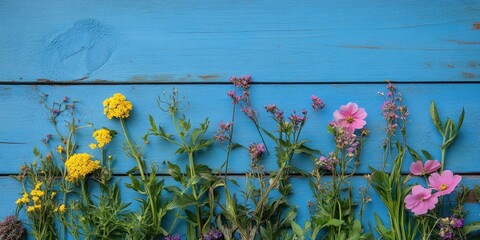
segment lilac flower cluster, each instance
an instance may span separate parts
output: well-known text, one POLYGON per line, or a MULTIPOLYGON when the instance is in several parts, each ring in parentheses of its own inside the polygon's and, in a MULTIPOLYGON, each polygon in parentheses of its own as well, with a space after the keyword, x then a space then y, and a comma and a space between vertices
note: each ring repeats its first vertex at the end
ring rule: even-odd
MULTIPOLYGON (((396 86, 390 82, 386 87, 388 91, 387 97, 381 107, 382 114, 387 123, 386 133, 388 137, 392 136, 398 128, 398 117, 403 121, 405 121, 408 114, 408 110, 405 106, 401 105, 402 99, 401 93, 396 91, 396 86)), ((379 94, 385 97, 383 92, 379 94)))
POLYGON ((180 236, 178 235, 171 235, 173 236, 168 236, 164 237, 164 240, 180 240, 180 236))
POLYGON ((294 110, 290 116, 288 118, 293 125, 294 129, 297 130, 304 125, 307 119, 308 110, 302 110, 302 116, 298 115, 295 110, 294 110))
POLYGON ((250 75, 239 77, 234 76, 230 78, 230 80, 233 84, 235 87, 235 91, 231 91, 227 92, 227 95, 230 96, 232 100, 234 105, 240 104, 242 112, 253 121, 257 124, 257 120, 258 112, 254 110, 253 109, 249 100, 250 93, 248 90, 252 81, 250 75), (242 95, 237 95, 237 88, 240 88, 242 92, 242 95))
POLYGON ((321 99, 314 95, 311 96, 312 104, 312 109, 313 107, 314 111, 317 111, 323 109, 325 106, 325 104, 321 99))
POLYGON ((456 239, 455 236, 454 231, 463 227, 464 225, 464 219, 462 218, 458 218, 455 216, 449 216, 451 217, 441 218, 439 221, 438 226, 440 227, 439 234, 442 240, 447 240, 456 239))
POLYGON ((218 240, 222 239, 223 235, 222 232, 216 229, 210 229, 207 233, 203 234, 203 240, 218 240))
MULTIPOLYGON (((358 137, 354 132, 350 131, 349 131, 342 126, 337 125, 335 121, 331 121, 333 122, 330 122, 330 128, 331 126, 334 130, 334 135, 336 147, 340 149, 346 149, 347 151, 347 155, 348 157, 352 157, 356 155, 358 145, 360 144, 358 137)), ((364 129, 362 131, 362 135, 364 135, 368 134, 368 130, 364 129)))
POLYGON ((222 144, 225 142, 230 140, 231 131, 233 124, 234 123, 228 123, 230 122, 225 123, 222 121, 221 123, 220 121, 219 127, 216 134, 215 133, 214 139, 218 141, 221 145, 222 144))
POLYGON ((46 137, 41 140, 44 144, 48 143, 53 137, 52 134, 47 134, 46 137))
POLYGON ((332 169, 334 169, 336 163, 338 163, 338 159, 335 157, 333 153, 329 153, 329 154, 328 158, 326 158, 323 156, 322 156, 317 160, 317 164, 321 167, 325 169, 325 170, 332 171, 332 169))
POLYGON ((274 119, 277 123, 283 123, 284 119, 284 114, 283 110, 279 110, 275 104, 272 104, 265 106, 266 112, 271 114, 274 119))
POLYGON ((264 153, 265 152, 265 148, 263 144, 260 144, 254 143, 249 145, 248 149, 250 157, 253 160, 258 160, 264 153))

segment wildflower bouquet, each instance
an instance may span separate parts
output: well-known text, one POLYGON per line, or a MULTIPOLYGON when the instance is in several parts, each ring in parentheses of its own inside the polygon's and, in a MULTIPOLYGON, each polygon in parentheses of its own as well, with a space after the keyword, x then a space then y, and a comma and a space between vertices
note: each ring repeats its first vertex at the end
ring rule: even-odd
MULTIPOLYGON (((469 190, 460 186, 463 177, 445 168, 446 152, 458 135, 464 119, 463 110, 457 123, 449 119, 441 120, 434 101, 429 109, 432 122, 442 137, 439 157, 408 145, 407 127, 409 112, 395 86, 389 82, 381 109, 386 123, 386 137, 383 143, 383 166, 371 168, 372 174, 366 176, 368 184, 357 193, 350 184, 359 167, 364 140, 370 134, 366 128, 367 111, 356 103, 350 102, 336 110, 328 127, 335 145, 334 149, 324 152, 308 147, 309 142, 301 136, 310 117, 307 110, 287 114, 273 103, 264 107, 273 123, 273 127, 263 127, 259 111, 254 109, 250 92, 251 76, 230 78, 235 90, 227 93, 233 103, 231 121, 220 123, 215 135, 210 137, 208 117, 195 128, 183 107, 183 99, 176 90, 157 99, 158 107, 170 118, 175 134, 168 134, 166 126, 157 124, 153 116, 149 115, 149 128, 144 136, 133 137, 128 130, 133 103, 119 92, 102 101, 106 118, 119 124, 119 132, 104 127, 96 128, 91 122, 81 127, 75 115, 76 102, 66 97, 59 102, 48 103, 46 96, 41 99, 48 109, 55 134, 48 134, 42 141, 46 149, 46 155, 35 147, 33 162, 24 164, 19 175, 15 177, 23 189, 16 200, 16 213, 0 222, 0 239, 21 239, 26 231, 19 217, 23 209, 27 220, 27 231, 36 239, 153 239, 180 240, 181 236, 175 233, 178 225, 183 227, 183 237, 189 240, 256 239, 372 239, 373 235, 364 231, 364 207, 370 201, 369 188, 373 188, 385 206, 389 215, 388 223, 375 213, 375 229, 382 239, 399 240, 432 239, 469 239, 480 227, 478 223, 464 224, 466 212, 463 205, 469 190), (175 153, 189 157, 185 167, 173 160, 165 161, 169 176, 176 183, 168 184, 159 175, 158 165, 146 159, 144 152, 153 137, 161 139, 161 143, 176 147, 175 153), (111 168, 117 155, 109 145, 119 137, 124 137, 123 150, 135 166, 127 173, 127 190, 136 194, 139 207, 135 209, 122 199, 120 186, 111 168), (302 177, 309 181, 314 200, 309 203, 310 218, 301 226, 297 221, 297 210, 290 198, 295 192, 290 176, 302 177), (236 180, 228 176, 231 152, 240 149, 247 151, 250 165, 245 174, 245 184, 241 191, 232 190, 241 186, 236 180), (234 141, 237 120, 236 113, 239 109, 252 122, 258 134, 258 140, 242 145, 234 141), (199 163, 204 151, 211 151, 215 140, 226 149, 225 162, 219 170, 199 163), (297 159, 310 159, 314 162, 311 170, 299 169, 291 163, 297 159), (266 155, 272 155, 276 161, 276 169, 267 171, 265 167, 266 155), (81 143, 77 137, 78 131, 89 131, 88 143, 81 143), (66 121, 66 129, 57 126, 61 119, 66 121), (408 153, 414 161, 411 165, 405 162, 408 153), (90 150, 79 152, 81 145, 89 146, 90 150), (406 165, 410 165, 410 174, 403 173, 406 165)), ((312 95, 312 108, 317 112, 325 107, 324 101, 312 95)), ((474 192, 480 200, 480 187, 475 186, 474 192)))
POLYGON ((441 146, 441 161, 436 160, 427 150, 421 150, 425 160, 411 147, 407 145, 407 117, 409 113, 407 107, 402 104, 403 98, 394 85, 389 83, 387 87, 388 93, 382 106, 382 112, 387 124, 386 132, 387 136, 383 144, 384 154, 384 167, 380 170, 372 168, 372 186, 387 208, 390 218, 390 230, 385 226, 378 215, 375 215, 377 225, 376 229, 383 239, 401 240, 408 239, 466 239, 468 234, 479 228, 464 228, 463 219, 464 215, 463 204, 467 190, 464 187, 454 202, 450 196, 463 178, 444 168, 446 151, 458 134, 464 120, 464 112, 463 110, 456 125, 449 117, 442 125, 435 103, 431 102, 430 115, 435 126, 443 138, 441 146), (410 167, 410 176, 402 176, 402 168, 407 150, 411 155, 414 161, 410 167), (412 176, 423 177, 428 188, 424 188, 422 184, 407 185, 412 176), (394 162, 390 173, 384 172, 390 161, 394 162), (400 139, 395 138, 399 132, 400 139), (411 216, 407 210, 415 215, 411 216))
MULTIPOLYGON (((365 119, 367 115, 365 109, 361 108, 355 103, 350 102, 346 105, 342 105, 339 110, 336 110, 333 115, 335 120, 330 123, 328 130, 333 135, 335 143, 335 149, 327 155, 314 159, 314 168, 311 174, 310 183, 316 201, 310 205, 311 216, 311 220, 306 222, 305 226, 309 239, 316 239, 322 229, 327 231, 325 239, 370 239, 374 237, 369 234, 364 234, 361 221, 354 216, 354 209, 357 204, 353 200, 353 194, 352 187, 349 180, 354 174, 360 162, 360 155, 364 139, 368 134, 368 130, 364 127, 366 123, 365 119), (325 174, 331 175, 331 180, 325 180, 325 174)), ((362 196, 362 200, 367 200, 365 196, 362 196)), ((362 208, 364 207, 366 202, 362 202, 362 208)), ((362 192, 365 195, 366 189, 362 192)), ((316 97, 311 97, 314 101, 316 97)))

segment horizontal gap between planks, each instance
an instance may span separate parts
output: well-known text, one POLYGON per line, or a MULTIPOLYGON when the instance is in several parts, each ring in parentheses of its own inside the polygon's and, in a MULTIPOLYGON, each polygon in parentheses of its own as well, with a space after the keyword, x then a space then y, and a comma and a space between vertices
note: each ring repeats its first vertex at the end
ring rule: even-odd
MULTIPOLYGON (((246 176, 246 173, 229 173, 228 176, 233 177, 241 177, 246 176)), ((0 177, 7 177, 16 176, 19 174, 17 173, 0 173, 0 177)), ((464 176, 479 176, 480 178, 480 173, 455 173, 464 176)), ((112 175, 115 177, 125 177, 129 176, 128 174, 124 173, 117 173, 112 175)), ((159 173, 155 175, 158 177, 170 177, 172 176, 167 173, 159 173)), ((303 177, 303 175, 299 173, 292 173, 288 176, 295 177, 303 177)), ((363 176, 367 174, 372 174, 370 173, 356 173, 351 176, 363 176)), ((224 176, 224 173, 220 174, 216 173, 218 174, 212 174, 218 177, 224 176)), ((138 173, 134 173, 136 174, 131 174, 134 176, 142 176, 138 173)), ((330 174, 325 174, 322 176, 333 176, 330 174)), ((265 173, 265 176, 270 176, 270 173, 265 173)), ((410 174, 402 174, 402 176, 407 176, 410 174)))
MULTIPOLYGON (((58 82, 54 81, 44 82, 25 82, 8 81, 4 82, 0 82, 0 85, 50 85, 54 86, 57 85, 61 86, 78 85, 107 85, 105 86, 112 85, 230 85, 230 82, 162 82, 111 82, 107 81, 95 82, 77 82, 73 81, 67 82, 58 82)), ((251 85, 327 85, 336 84, 359 85, 369 85, 384 84, 388 81, 357 82, 353 81, 338 82, 334 81, 323 81, 321 82, 252 82, 251 85)), ((405 84, 479 84, 480 81, 390 81, 398 85, 405 84)))

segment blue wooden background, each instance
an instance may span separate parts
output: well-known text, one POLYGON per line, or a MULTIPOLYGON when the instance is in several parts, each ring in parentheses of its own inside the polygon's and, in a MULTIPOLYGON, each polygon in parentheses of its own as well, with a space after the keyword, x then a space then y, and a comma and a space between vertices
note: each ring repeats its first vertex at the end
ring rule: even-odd
MULTIPOLYGON (((38 100, 46 92, 53 101, 67 96, 78 101, 78 119, 119 130, 119 124, 107 120, 102 111, 102 100, 117 92, 123 93, 133 102, 134 110, 129 121, 131 131, 138 141, 148 128, 148 113, 162 123, 169 120, 157 107, 156 100, 158 96, 174 87, 192 104, 188 113, 194 124, 208 117, 212 120, 211 137, 219 121, 230 121, 231 101, 225 93, 233 88, 228 82, 229 76, 251 74, 255 83, 252 87, 254 106, 260 110, 265 104, 275 103, 288 111, 310 107, 310 95, 318 95, 328 106, 309 120, 303 136, 316 148, 329 149, 333 146, 326 129, 334 110, 350 101, 356 102, 368 112, 367 126, 371 131, 355 183, 357 187, 364 184, 362 174, 369 173, 368 166, 380 167, 384 124, 379 110, 383 100, 376 92, 385 90, 384 81, 388 79, 397 83, 411 114, 409 129, 410 143, 418 149, 427 149, 439 158, 440 136, 431 124, 428 111, 430 102, 435 99, 442 117, 451 116, 456 120, 463 106, 467 115, 458 141, 449 150, 446 168, 463 175, 467 187, 480 182, 480 106, 480 1, 226 1, 26 1, 4 0, 0 3, 0 211, 0 217, 13 213, 21 186, 7 176, 17 173, 20 165, 33 159, 32 147, 42 145, 40 140, 53 130, 48 121, 48 113, 38 100)), ((166 160, 182 163, 186 158, 176 156, 172 147, 153 139, 146 151, 146 157, 160 164, 161 176, 166 178, 166 167, 162 162, 166 160)), ((303 207, 312 198, 307 182, 298 176, 293 179, 295 193, 292 199, 299 207, 299 223, 308 217, 308 211, 303 207)), ((259 141, 254 128, 245 116, 238 114, 236 138, 243 145, 259 141)), ((116 138, 108 152, 116 155, 115 172, 119 177, 134 165, 134 161, 125 158, 121 148, 121 138, 116 138)), ((247 152, 234 152, 230 170, 234 178, 240 179, 249 165, 247 152)), ((200 161, 216 169, 224 163, 224 152, 217 146, 200 157, 200 161)), ((386 212, 378 198, 374 197, 367 210, 367 222, 373 218, 373 209, 385 217, 386 212)), ((479 220, 479 203, 468 203, 467 207, 470 211, 468 221, 479 220)), ((91 139, 91 131, 80 132, 81 150, 90 151, 87 146, 91 139)), ((276 168, 275 158, 267 158, 264 162, 268 171, 276 168)), ((307 169, 312 166, 297 158, 294 163, 307 169)), ((126 189, 122 192, 126 200, 133 199, 132 193, 126 189)), ((262 120, 268 128, 273 126, 264 113, 262 120)), ((412 163, 407 158, 405 167, 412 163)))

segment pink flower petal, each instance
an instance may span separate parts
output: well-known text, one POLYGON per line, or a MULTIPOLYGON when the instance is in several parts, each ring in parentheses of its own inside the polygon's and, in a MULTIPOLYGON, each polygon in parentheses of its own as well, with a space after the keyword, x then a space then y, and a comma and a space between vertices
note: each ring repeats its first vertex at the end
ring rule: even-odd
POLYGON ((425 163, 425 172, 428 174, 432 173, 438 170, 441 166, 438 160, 427 160, 425 163))
POLYGON ((410 168, 410 172, 414 175, 419 176, 423 175, 423 173, 424 169, 422 161, 416 161, 412 163, 410 168))

